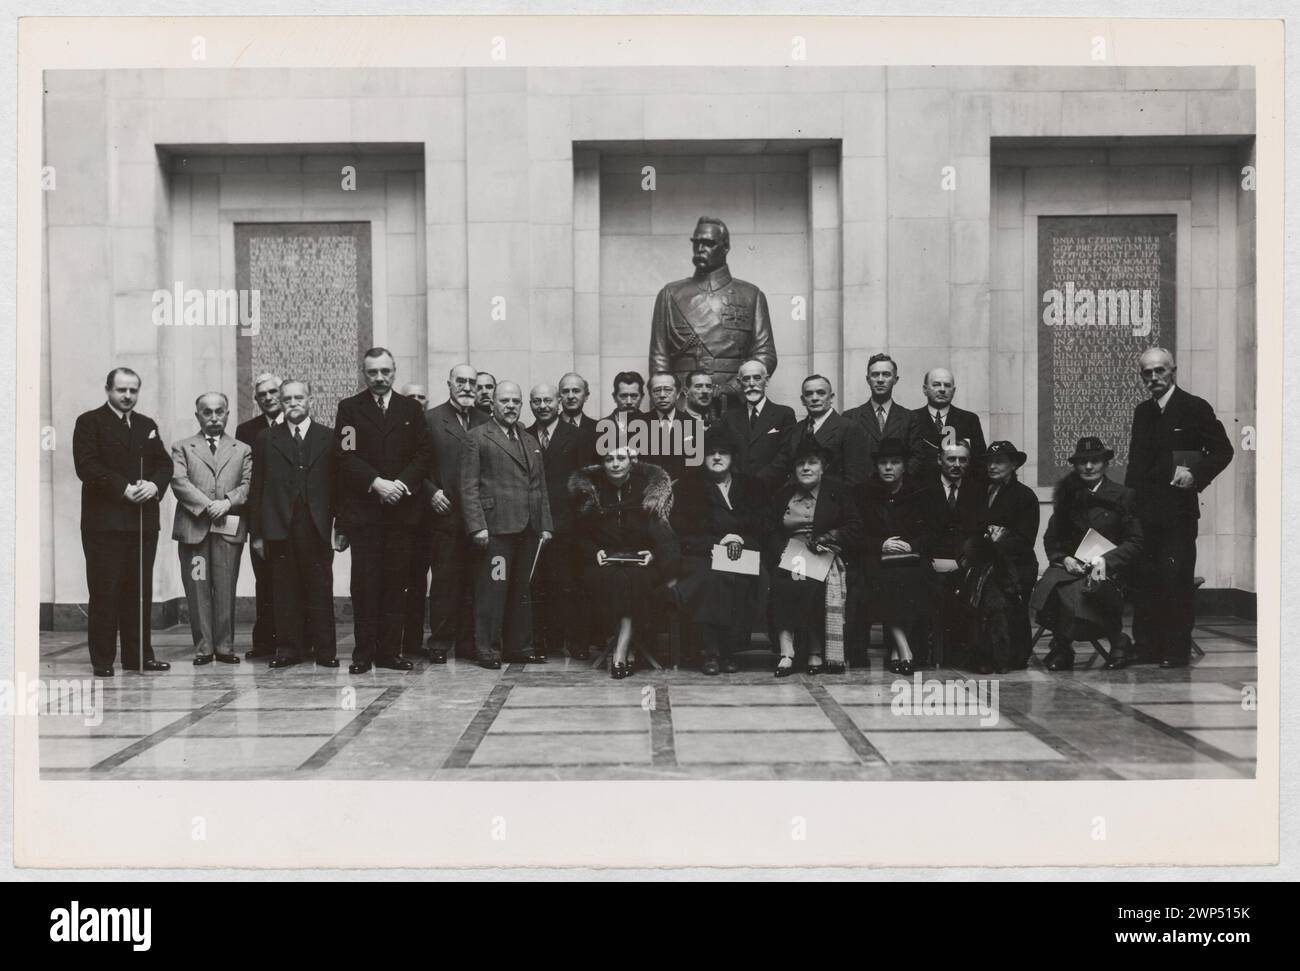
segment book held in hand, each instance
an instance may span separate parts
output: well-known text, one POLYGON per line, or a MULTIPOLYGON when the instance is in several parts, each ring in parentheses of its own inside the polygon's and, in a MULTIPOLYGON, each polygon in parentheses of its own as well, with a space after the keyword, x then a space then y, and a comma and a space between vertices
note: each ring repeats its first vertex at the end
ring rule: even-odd
POLYGON ((238 532, 241 518, 237 515, 228 514, 213 521, 210 527, 211 532, 224 536, 235 536, 238 532))
POLYGON ((816 553, 810 550, 802 536, 793 536, 789 540, 780 560, 780 567, 789 571, 823 583, 829 574, 834 557, 831 553, 816 553))

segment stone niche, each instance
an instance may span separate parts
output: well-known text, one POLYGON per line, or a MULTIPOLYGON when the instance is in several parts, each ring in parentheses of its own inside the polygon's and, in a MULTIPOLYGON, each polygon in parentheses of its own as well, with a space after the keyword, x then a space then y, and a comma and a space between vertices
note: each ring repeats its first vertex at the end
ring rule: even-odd
MULTIPOLYGON (((767 296, 779 361, 771 392, 778 400, 797 401, 801 378, 820 368, 840 387, 841 319, 839 288, 816 286, 821 276, 837 280, 840 260, 839 147, 835 141, 789 140, 575 143, 575 298, 579 307, 595 301, 596 327, 576 330, 575 339, 595 340, 601 366, 595 393, 605 411, 611 377, 623 368, 645 372, 653 302, 662 285, 692 275, 690 237, 700 215, 716 216, 726 222, 732 239, 728 262, 733 276, 757 285, 767 296)), ((593 350, 579 345, 578 354, 593 350)))
POLYGON ((398 144, 325 145, 163 146, 171 206, 171 277, 186 288, 260 291, 260 332, 252 337, 245 328, 167 328, 178 414, 187 411, 192 387, 227 391, 235 411, 231 425, 258 413, 252 397, 252 379, 263 371, 312 381, 314 415, 332 424, 338 399, 358 390, 360 355, 368 346, 383 345, 394 351, 400 381, 425 381, 428 360, 423 147, 398 144))

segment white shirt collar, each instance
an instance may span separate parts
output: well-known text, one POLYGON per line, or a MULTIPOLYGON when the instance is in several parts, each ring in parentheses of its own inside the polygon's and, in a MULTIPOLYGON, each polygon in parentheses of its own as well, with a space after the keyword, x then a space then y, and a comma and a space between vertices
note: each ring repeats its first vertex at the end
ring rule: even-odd
POLYGON ((372 392, 368 392, 371 394, 372 400, 382 399, 384 408, 386 411, 391 402, 392 391, 390 388, 390 391, 383 395, 377 395, 372 392))
POLYGON ((760 415, 767 402, 765 394, 759 401, 749 405, 754 409, 756 415, 760 415))
POLYGON ((829 409, 818 418, 813 420, 813 430, 815 434, 818 431, 833 412, 833 409, 829 409))
MULTIPOLYGON (((300 430, 302 436, 305 438, 312 423, 309 416, 303 419, 297 426, 300 430)), ((292 423, 290 423, 290 434, 293 433, 292 423)))
POLYGON ((1164 412, 1171 397, 1176 387, 1176 384, 1172 384, 1165 394, 1156 401, 1162 414, 1164 412))
POLYGON ((946 421, 947 412, 951 406, 946 406, 941 409, 927 404, 927 407, 931 415, 932 420, 936 417, 943 417, 946 421))
POLYGON ((275 419, 269 419, 264 413, 261 417, 268 422, 268 427, 273 427, 284 422, 285 418, 285 414, 283 410, 276 414, 275 419))
POLYGON ((127 416, 131 413, 121 411, 111 402, 106 402, 119 421, 126 418, 129 425, 130 420, 127 416))

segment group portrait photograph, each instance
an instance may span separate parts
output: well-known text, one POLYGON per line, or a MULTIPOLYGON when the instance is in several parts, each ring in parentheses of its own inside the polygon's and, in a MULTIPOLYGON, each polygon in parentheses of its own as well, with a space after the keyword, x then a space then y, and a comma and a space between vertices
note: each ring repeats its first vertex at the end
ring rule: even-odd
POLYGON ((1252 63, 1137 64, 1081 54, 1077 63, 821 63, 784 51, 784 65, 692 56, 689 63, 539 63, 508 30, 484 35, 480 61, 452 66, 229 65, 219 29, 174 32, 194 44, 162 66, 43 67, 28 147, 40 164, 38 321, 39 379, 27 417, 43 436, 21 525, 40 541, 19 559, 32 627, 30 677, 59 686, 29 740, 42 793, 170 783, 1028 783, 1251 782, 1261 761, 1259 609, 1261 496, 1258 474, 1257 73, 1252 63))

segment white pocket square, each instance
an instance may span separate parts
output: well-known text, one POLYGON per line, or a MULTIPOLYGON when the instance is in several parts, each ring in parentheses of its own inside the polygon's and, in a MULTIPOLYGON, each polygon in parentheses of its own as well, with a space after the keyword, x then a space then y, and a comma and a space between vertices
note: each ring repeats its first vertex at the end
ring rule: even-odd
POLYGON ((779 430, 776 428, 770 428, 767 432, 767 434, 777 434, 779 430))
POLYGON ((147 439, 153 439, 157 437, 157 433, 156 429, 150 432, 147 439))

